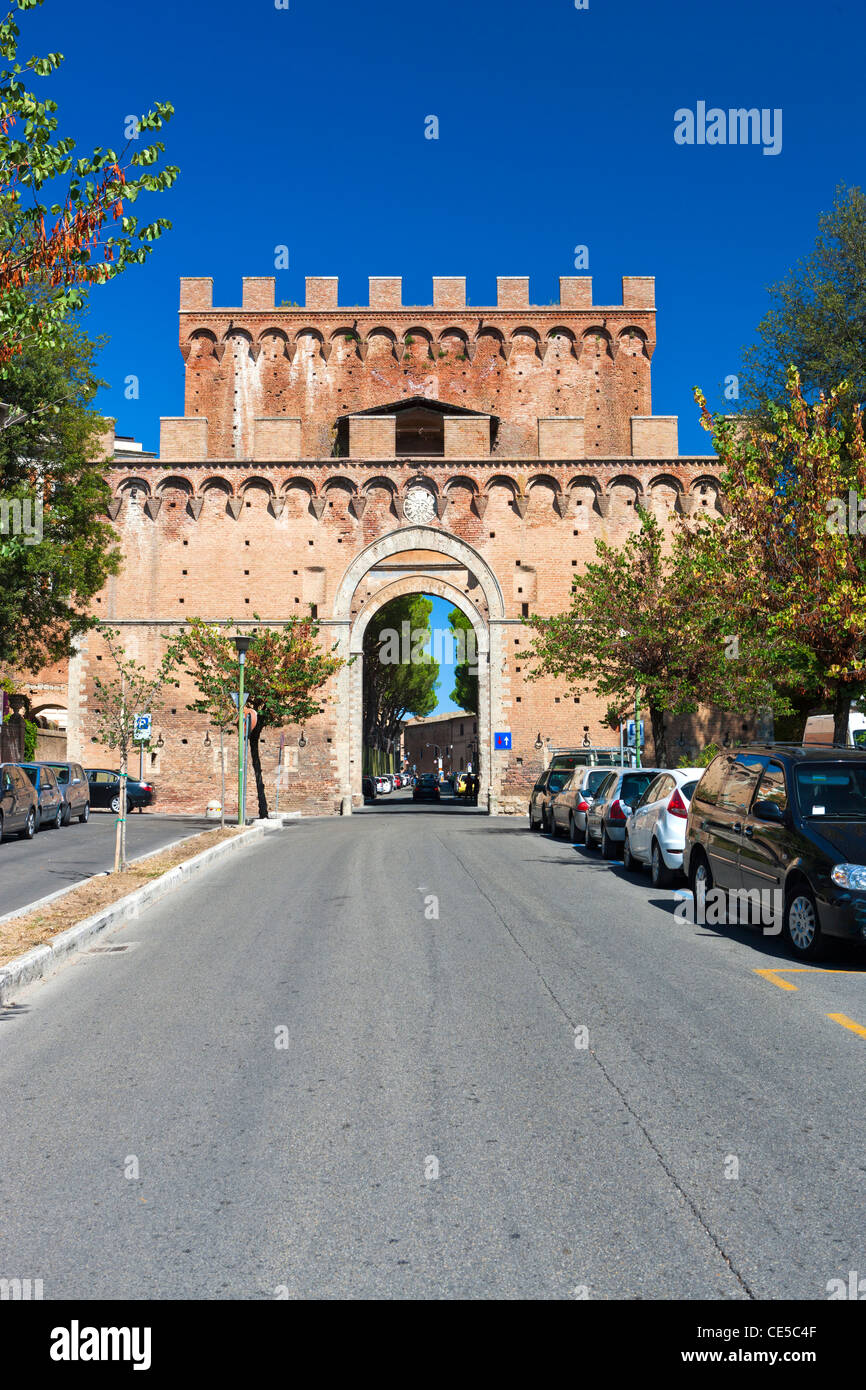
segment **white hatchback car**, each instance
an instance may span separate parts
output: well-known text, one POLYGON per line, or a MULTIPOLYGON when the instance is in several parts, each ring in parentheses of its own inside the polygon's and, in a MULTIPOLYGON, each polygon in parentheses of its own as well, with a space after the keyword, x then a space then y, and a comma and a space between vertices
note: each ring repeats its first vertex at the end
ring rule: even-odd
POLYGON ((627 820, 623 848, 623 860, 625 869, 636 870, 649 863, 653 885, 657 887, 669 886, 676 875, 682 872, 686 829, 690 802, 697 783, 704 773, 705 768, 677 768, 659 772, 635 805, 627 820))

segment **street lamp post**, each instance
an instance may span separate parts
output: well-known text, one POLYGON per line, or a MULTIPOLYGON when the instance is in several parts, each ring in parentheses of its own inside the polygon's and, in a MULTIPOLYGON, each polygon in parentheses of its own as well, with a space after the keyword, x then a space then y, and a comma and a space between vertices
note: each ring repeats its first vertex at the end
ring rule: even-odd
POLYGON ((238 826, 245 825, 245 801, 244 797, 245 777, 245 742, 244 683, 246 654, 252 640, 251 636, 236 635, 234 639, 239 661, 238 696, 238 730, 239 748, 238 771, 238 826))

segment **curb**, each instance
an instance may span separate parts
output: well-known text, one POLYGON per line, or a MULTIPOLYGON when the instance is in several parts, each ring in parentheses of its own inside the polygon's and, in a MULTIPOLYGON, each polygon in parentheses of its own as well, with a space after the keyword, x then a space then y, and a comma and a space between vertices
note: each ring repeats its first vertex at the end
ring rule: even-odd
MULTIPOLYGON (((110 875, 111 870, 97 870, 77 881, 0 916, 0 925, 26 915, 59 900, 83 885, 92 881, 96 878, 110 875)), ((177 847, 198 835, 208 833, 208 830, 192 830, 190 834, 171 841, 160 847, 128 860, 129 866, 137 865, 177 847)))
POLYGON ((124 920, 137 918, 142 911, 159 901, 190 878, 211 867, 214 862, 279 830, 280 826, 270 823, 268 827, 256 826, 229 840, 205 850, 93 915, 62 932, 48 944, 36 947, 0 968, 0 1006, 10 1002, 13 992, 49 974, 92 938, 99 936, 124 920))

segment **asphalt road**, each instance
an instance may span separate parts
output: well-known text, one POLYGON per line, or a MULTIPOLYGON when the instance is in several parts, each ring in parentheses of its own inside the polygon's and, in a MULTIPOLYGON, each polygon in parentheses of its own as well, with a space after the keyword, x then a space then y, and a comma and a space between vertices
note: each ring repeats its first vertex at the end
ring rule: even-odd
MULTIPOLYGON (((75 821, 57 831, 42 828, 32 841, 21 841, 14 835, 4 839, 0 845, 0 916, 26 906, 32 902, 111 868, 113 864, 116 818, 111 811, 92 811, 87 825, 75 821)), ((164 847, 199 831, 213 829, 215 823, 200 817, 168 817, 146 811, 130 814, 127 824, 128 857, 132 859, 164 847)))
POLYGON ((864 1038, 827 1016, 837 1012, 866 1025, 866 971, 859 957, 826 962, 847 974, 787 973, 794 991, 757 972, 793 966, 776 941, 741 929, 698 928, 673 917, 674 899, 587 851, 529 833, 521 821, 385 804, 350 818, 296 822, 186 887, 111 938, 127 951, 84 956, 22 995, 0 1017, 0 1276, 43 1278, 45 1297, 272 1299, 279 1290, 298 1297, 636 1299, 827 1299, 827 1281, 866 1271, 864 1038))

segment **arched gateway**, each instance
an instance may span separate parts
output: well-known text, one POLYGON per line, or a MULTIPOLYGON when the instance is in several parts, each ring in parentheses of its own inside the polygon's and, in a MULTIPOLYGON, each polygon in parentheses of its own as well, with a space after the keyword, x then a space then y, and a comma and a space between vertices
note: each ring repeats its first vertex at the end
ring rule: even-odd
POLYGON ((344 753, 340 773, 343 791, 356 805, 362 803, 361 788, 364 634, 372 616, 390 600, 401 595, 422 592, 447 599, 468 617, 474 629, 478 659, 479 697, 478 719, 482 782, 479 801, 496 810, 501 790, 493 755, 493 730, 502 723, 502 686, 498 678, 503 666, 503 623, 506 616, 502 590, 492 569, 478 552, 457 537, 431 528, 411 525, 378 538, 354 558, 337 590, 332 620, 343 628, 337 652, 348 661, 338 680, 338 707, 341 729, 338 743, 344 753), (388 578, 371 593, 359 599, 362 583, 386 560, 401 555, 404 571, 399 578, 388 578), (438 556, 452 578, 446 578, 433 566, 437 564, 417 557, 438 556), (464 590, 455 582, 453 570, 469 579, 464 590), (468 596, 477 591, 477 602, 468 596))
MULTIPOLYGON (((657 338, 653 280, 624 276, 620 305, 596 306, 589 278, 562 278, 558 304, 531 304, 527 277, 501 277, 495 306, 469 307, 461 277, 436 278, 432 306, 403 306, 399 278, 372 278, 368 305, 339 306, 336 279, 308 278, 305 305, 275 304, 274 278, 245 278, 241 307, 216 308, 208 279, 182 279, 179 346, 185 365, 185 414, 161 421, 159 458, 110 436, 112 500, 107 508, 123 554, 123 567, 94 605, 96 614, 121 630, 130 655, 154 669, 169 637, 191 616, 256 625, 313 612, 326 643, 352 659, 328 688, 324 712, 301 730, 272 731, 263 737, 263 766, 273 799, 279 767, 281 807, 331 815, 361 794, 362 654, 364 629, 388 598, 413 591, 443 596, 470 617, 479 649, 482 798, 499 811, 523 811, 548 747, 611 741, 603 700, 551 680, 531 682, 526 615, 564 610, 574 577, 594 555, 597 538, 619 546, 634 529, 638 502, 665 521, 720 504, 717 460, 678 457, 676 418, 652 415, 650 366, 657 338), (510 750, 493 750, 497 731, 511 732, 510 750)), ((200 811, 219 788, 218 742, 188 706, 196 693, 182 681, 167 692, 146 764, 162 809, 200 811)), ((99 638, 89 637, 68 670, 69 754, 96 766, 111 754, 95 742, 93 677, 102 670, 99 638)), ((44 690, 56 691, 57 672, 44 674, 44 690)), ((232 786, 233 740, 226 782, 232 786)))

